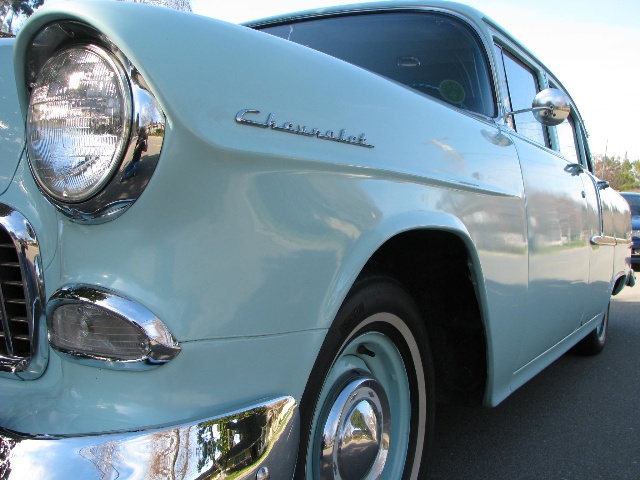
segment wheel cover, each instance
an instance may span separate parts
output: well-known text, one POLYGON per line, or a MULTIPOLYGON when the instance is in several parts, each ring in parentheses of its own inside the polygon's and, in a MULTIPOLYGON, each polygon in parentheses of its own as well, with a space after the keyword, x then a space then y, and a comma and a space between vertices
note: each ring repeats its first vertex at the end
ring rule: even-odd
POLYGON ((348 480, 369 477, 377 478, 383 470, 388 454, 390 435, 390 418, 389 403, 383 388, 375 379, 367 378, 364 374, 348 384, 340 393, 333 403, 322 429, 322 437, 319 466, 321 472, 335 472, 337 478, 348 480))
POLYGON ((407 454, 411 421, 411 403, 409 382, 402 356, 393 341, 382 332, 370 331, 349 340, 332 365, 320 394, 311 432, 310 453, 307 457, 307 471, 312 473, 311 478, 350 480, 373 479, 401 479, 407 454))

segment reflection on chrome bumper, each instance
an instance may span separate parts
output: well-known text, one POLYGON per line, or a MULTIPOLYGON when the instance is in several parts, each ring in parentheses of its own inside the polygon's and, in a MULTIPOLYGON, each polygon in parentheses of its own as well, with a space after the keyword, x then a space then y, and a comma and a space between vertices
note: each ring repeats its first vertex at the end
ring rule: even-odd
POLYGON ((5 480, 21 478, 64 479, 74 478, 91 479, 145 479, 156 478, 179 479, 221 479, 225 478, 254 479, 260 470, 259 478, 288 479, 293 477, 299 434, 299 421, 296 403, 291 397, 283 397, 222 416, 195 423, 146 431, 114 433, 106 435, 73 436, 27 436, 0 429, 0 479, 5 480))

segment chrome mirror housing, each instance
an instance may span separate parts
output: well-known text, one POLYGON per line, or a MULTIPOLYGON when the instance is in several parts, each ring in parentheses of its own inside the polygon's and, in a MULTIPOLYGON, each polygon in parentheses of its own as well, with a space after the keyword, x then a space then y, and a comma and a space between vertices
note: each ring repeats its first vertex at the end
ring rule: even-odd
POLYGON ((555 126, 560 124, 567 119, 571 112, 571 104, 570 100, 566 94, 559 90, 554 88, 548 88, 538 92, 532 103, 532 108, 524 109, 506 113, 508 116, 528 112, 532 112, 537 121, 546 126, 555 126))
POLYGON ((548 88, 539 92, 535 97, 532 104, 534 117, 542 124, 548 126, 555 126, 560 124, 567 119, 571 112, 570 98, 560 90, 553 88, 548 88))

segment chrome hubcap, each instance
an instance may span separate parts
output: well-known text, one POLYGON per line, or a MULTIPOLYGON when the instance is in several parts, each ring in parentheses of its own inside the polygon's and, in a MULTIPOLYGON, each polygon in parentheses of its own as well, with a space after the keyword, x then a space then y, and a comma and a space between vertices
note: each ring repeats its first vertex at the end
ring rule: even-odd
POLYGON ((331 478, 345 480, 359 480, 379 477, 383 471, 389 447, 391 421, 389 401, 381 384, 370 376, 363 376, 351 381, 336 396, 322 429, 322 441, 320 453, 320 470, 331 478))

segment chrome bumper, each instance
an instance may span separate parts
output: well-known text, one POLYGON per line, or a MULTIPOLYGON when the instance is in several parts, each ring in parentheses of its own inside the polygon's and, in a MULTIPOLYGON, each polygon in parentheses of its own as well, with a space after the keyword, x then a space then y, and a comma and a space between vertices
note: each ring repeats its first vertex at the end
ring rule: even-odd
POLYGON ((295 465, 299 433, 298 409, 293 398, 284 397, 221 416, 173 427, 143 431, 81 436, 28 436, 0 429, 0 480, 29 478, 50 479, 80 478, 85 479, 144 479, 159 478, 182 479, 291 479, 295 465))

